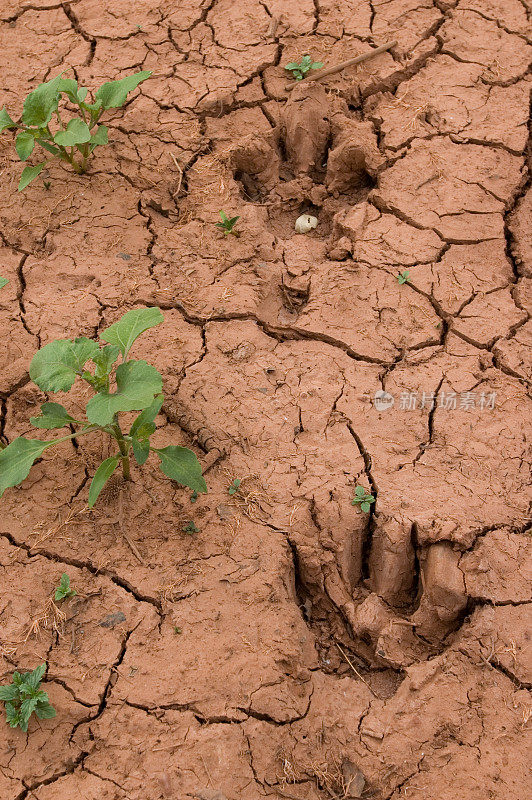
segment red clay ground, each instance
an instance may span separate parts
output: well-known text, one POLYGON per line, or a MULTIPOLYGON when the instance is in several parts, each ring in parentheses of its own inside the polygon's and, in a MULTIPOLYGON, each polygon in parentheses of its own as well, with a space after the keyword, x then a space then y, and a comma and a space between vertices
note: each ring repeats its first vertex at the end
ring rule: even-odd
POLYGON ((1 432, 5 442, 30 430, 29 417, 44 397, 27 376, 34 350, 54 338, 96 334, 131 307, 158 304, 166 322, 138 341, 135 352, 162 370, 167 398, 156 435, 161 443, 181 442, 197 449, 210 491, 195 504, 148 461, 131 486, 112 484, 93 512, 87 510, 88 479, 106 451, 104 441, 69 445, 39 463, 22 486, 3 495, 0 526, 2 683, 17 668, 48 664, 44 685, 58 713, 54 720, 31 722, 28 735, 0 724, 0 797, 4 800, 182 800, 373 798, 377 800, 520 800, 532 796, 526 742, 531 685, 529 479, 525 421, 529 418, 532 276, 531 198, 527 168, 530 32, 525 0, 246 0, 153 0, 4 0, 0 14, 1 104, 18 114, 27 91, 66 68, 88 87, 141 68, 155 73, 110 121, 110 146, 99 150, 85 178, 53 165, 48 192, 39 179, 22 195, 15 193, 20 171, 9 132, 1 138, 0 273, 11 281, 0 295, 0 360, 1 432), (390 39, 399 40, 391 53, 290 94, 283 65, 307 52, 330 66, 390 39), (52 621, 48 600, 65 570, 79 594, 62 605, 66 619, 52 621), (220 209, 240 215, 241 239, 225 239, 213 225, 220 209), (356 483, 372 489, 378 500, 369 517, 350 504, 356 483), (316 232, 296 236, 293 221, 307 210, 320 218, 316 232), (394 407, 377 411, 373 396, 382 389, 395 397, 394 407), (246 478, 234 498, 226 491, 234 477, 246 478), (201 532, 191 537, 181 529, 193 517, 201 532), (410 282, 399 286, 396 274, 409 269, 410 282))

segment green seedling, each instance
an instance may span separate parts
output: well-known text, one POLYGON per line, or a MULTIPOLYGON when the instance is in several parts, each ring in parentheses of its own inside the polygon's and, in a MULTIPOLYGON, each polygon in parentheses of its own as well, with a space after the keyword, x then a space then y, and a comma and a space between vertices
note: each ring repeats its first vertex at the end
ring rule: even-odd
POLYGON ((41 348, 32 359, 29 372, 31 378, 44 392, 68 392, 78 377, 89 386, 93 393, 86 405, 85 419, 76 419, 58 402, 46 402, 41 405, 41 414, 29 420, 36 428, 52 430, 67 427, 71 433, 48 441, 18 437, 0 452, 0 498, 6 488, 18 485, 27 477, 34 462, 49 448, 59 443, 92 433, 101 432, 108 434, 117 446, 118 452, 102 462, 95 472, 89 490, 89 507, 93 507, 103 487, 120 464, 124 480, 130 480, 130 452, 139 465, 143 465, 152 452, 160 459, 160 469, 168 477, 198 493, 208 491, 199 463, 193 451, 181 446, 153 447, 149 439, 156 429, 155 420, 163 405, 162 377, 156 369, 145 361, 128 359, 131 346, 143 332, 161 323, 164 319, 160 309, 153 307, 129 311, 118 321, 103 331, 100 337, 105 347, 88 338, 55 340, 41 348), (119 415, 132 411, 141 411, 125 433, 119 415))
POLYGON ((190 498, 190 502, 194 504, 197 501, 198 497, 199 496, 197 491, 193 491, 190 498))
POLYGON ((195 525, 194 521, 190 520, 183 528, 183 532, 190 534, 199 533, 200 529, 195 525))
POLYGON ((11 728, 20 727, 22 731, 26 732, 30 718, 33 712, 39 719, 49 719, 56 716, 56 712, 49 702, 48 694, 39 688, 41 680, 46 670, 46 664, 42 664, 31 672, 24 673, 14 672, 11 684, 0 686, 0 701, 4 701, 7 721, 11 728))
POLYGON ((409 271, 407 270, 402 272, 397 275, 397 280, 400 285, 402 285, 409 282, 409 271))
POLYGON ((234 479, 229 488, 228 487, 228 492, 230 496, 234 496, 239 489, 241 484, 241 479, 234 479))
POLYGON ((77 594, 76 590, 70 587, 70 579, 67 573, 63 573, 60 580, 59 586, 55 590, 54 599, 56 603, 64 599, 67 599, 76 595, 77 594))
POLYGON ((323 68, 324 64, 321 62, 313 62, 310 55, 304 55, 299 63, 295 62, 290 62, 285 66, 285 70, 291 72, 293 78, 298 81, 302 80, 310 70, 315 70, 323 68))
MULTIPOLYGON (((15 147, 20 160, 24 162, 31 156, 37 144, 54 157, 69 164, 76 173, 85 173, 88 160, 97 146, 108 144, 108 128, 100 123, 101 116, 107 110, 121 107, 125 104, 128 94, 152 74, 148 71, 142 71, 118 80, 104 83, 96 92, 92 103, 87 102, 88 89, 79 87, 76 80, 63 78, 62 74, 40 85, 25 98, 20 122, 14 121, 4 107, 0 111, 0 133, 8 128, 17 130, 15 147), (66 122, 60 117, 59 104, 65 97, 75 108, 74 115, 66 122), (52 119, 55 115, 56 121, 52 129, 52 119)), ((41 173, 49 159, 34 165, 24 167, 18 187, 21 192, 41 173)))
POLYGON ((219 214, 221 218, 222 222, 216 223, 216 227, 221 229, 226 236, 231 234, 238 237, 240 233, 234 229, 235 223, 240 219, 239 215, 232 218, 228 218, 224 211, 220 211, 219 214))
POLYGON ((355 496, 352 502, 353 507, 358 504, 362 511, 369 514, 370 508, 372 503, 375 503, 375 497, 371 493, 367 493, 364 487, 360 486, 356 486, 355 491, 355 496))

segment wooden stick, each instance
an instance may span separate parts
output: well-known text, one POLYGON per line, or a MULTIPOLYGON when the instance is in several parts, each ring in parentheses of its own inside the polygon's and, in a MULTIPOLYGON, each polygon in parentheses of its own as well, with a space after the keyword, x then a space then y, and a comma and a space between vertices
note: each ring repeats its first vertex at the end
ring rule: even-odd
POLYGON ((348 67, 361 63, 389 50, 398 44, 397 40, 393 40, 372 50, 323 70, 318 71, 314 74, 306 78, 300 82, 298 81, 286 86, 286 90, 291 90, 297 85, 303 82, 318 81, 332 74, 338 73, 348 67))

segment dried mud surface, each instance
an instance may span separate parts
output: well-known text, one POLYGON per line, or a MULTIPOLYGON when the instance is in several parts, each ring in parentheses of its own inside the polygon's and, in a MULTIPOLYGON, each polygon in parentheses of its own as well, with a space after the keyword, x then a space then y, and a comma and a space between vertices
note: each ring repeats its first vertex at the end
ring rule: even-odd
POLYGON ((36 84, 65 69, 91 87, 133 69, 152 69, 155 75, 109 123, 111 145, 100 150, 84 178, 52 165, 48 192, 37 182, 21 196, 15 191, 20 169, 9 134, 0 139, 0 274, 10 279, 0 296, 0 432, 5 442, 29 431, 29 417, 45 396, 29 382, 28 363, 35 349, 56 337, 93 336, 131 307, 159 304, 166 321, 138 342, 135 353, 153 362, 163 373, 166 397, 156 437, 196 448, 210 491, 191 506, 189 494, 159 476, 149 461, 129 487, 114 482, 93 512, 86 509, 89 476, 108 446, 101 440, 63 446, 38 464, 22 486, 3 495, 0 525, 0 650, 2 678, 47 660, 45 685, 58 716, 31 724, 28 735, 0 724, 0 798, 7 800, 159 800, 163 798, 218 800, 365 798, 379 800, 521 800, 532 795, 526 745, 531 708, 529 431, 532 327, 532 198, 528 168, 531 23, 525 0, 248 0, 183 0, 5 0, 0 11, 0 104, 19 114, 23 98, 36 84), (331 65, 394 38, 394 50, 322 82, 287 91, 283 64, 307 52, 331 65), (55 616, 48 599, 64 570, 79 593, 55 616), (240 216, 241 238, 224 238, 213 226, 220 208, 240 216), (357 482, 371 489, 378 499, 369 516, 350 505, 357 482), (319 217, 318 229, 306 236, 294 234, 294 219, 306 211, 319 217), (378 411, 372 399, 379 390, 392 394, 395 406, 378 411), (182 531, 192 517, 201 531, 192 537, 182 531), (226 491, 234 477, 244 478, 236 496, 226 491), (400 286, 396 275, 406 269, 411 281, 400 286))

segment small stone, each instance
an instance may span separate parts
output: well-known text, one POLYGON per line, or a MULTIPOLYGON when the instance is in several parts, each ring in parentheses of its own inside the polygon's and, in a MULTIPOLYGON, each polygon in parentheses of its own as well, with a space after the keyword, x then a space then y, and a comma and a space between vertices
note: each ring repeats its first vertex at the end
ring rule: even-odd
POLYGON ((295 228, 296 232, 304 234, 317 227, 318 223, 318 219, 316 217, 309 215, 306 214, 299 216, 295 223, 295 228))

